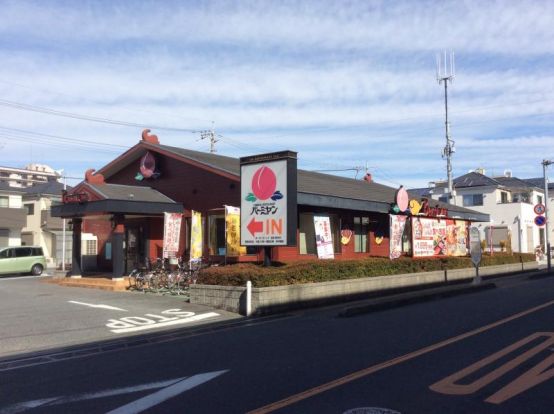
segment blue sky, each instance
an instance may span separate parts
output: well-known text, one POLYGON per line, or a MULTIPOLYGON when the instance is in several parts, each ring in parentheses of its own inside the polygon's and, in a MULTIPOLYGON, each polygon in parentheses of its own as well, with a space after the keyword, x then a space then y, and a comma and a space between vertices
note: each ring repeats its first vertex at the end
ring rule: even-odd
POLYGON ((82 177, 87 168, 100 168, 139 140, 142 126, 123 126, 44 114, 45 109, 135 124, 157 126, 177 130, 151 129, 164 144, 205 151, 210 147, 195 131, 209 129, 213 122, 221 140, 216 145, 219 155, 240 156, 285 149, 299 151, 299 167, 310 170, 344 170, 333 173, 354 177, 353 167, 367 166, 377 182, 393 186, 421 187, 446 177, 446 163, 440 156, 444 144, 444 89, 435 80, 435 53, 452 49, 456 55, 456 78, 449 88, 450 129, 457 148, 453 160, 454 177, 481 166, 491 175, 499 175, 508 169, 523 179, 542 175, 541 159, 554 157, 554 2, 548 1, 267 1, 235 2, 91 1, 0 1, 0 60, 0 165, 20 167, 32 162, 46 163, 72 177, 82 177), (42 108, 40 112, 21 109, 26 108, 42 108))

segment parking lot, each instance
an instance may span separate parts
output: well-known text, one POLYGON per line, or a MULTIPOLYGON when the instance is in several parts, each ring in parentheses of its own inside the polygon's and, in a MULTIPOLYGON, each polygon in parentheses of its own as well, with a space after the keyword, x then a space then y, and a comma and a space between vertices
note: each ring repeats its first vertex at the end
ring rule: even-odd
POLYGON ((68 287, 45 283, 45 276, 39 277, 27 276, 23 277, 0 277, 0 357, 4 357, 55 348, 98 341, 110 340, 128 336, 209 323, 240 318, 239 315, 203 306, 189 304, 183 296, 166 296, 136 292, 114 292, 82 288, 68 287))

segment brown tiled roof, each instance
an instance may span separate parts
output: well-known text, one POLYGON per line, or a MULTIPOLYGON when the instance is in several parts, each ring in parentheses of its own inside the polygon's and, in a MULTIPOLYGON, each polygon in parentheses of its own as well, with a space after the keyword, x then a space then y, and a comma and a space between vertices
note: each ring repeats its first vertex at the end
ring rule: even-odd
MULTIPOLYGON (((297 192, 301 193, 380 203, 387 205, 393 203, 397 189, 374 182, 370 182, 332 175, 298 169, 297 192)), ((224 156, 163 145, 152 145, 184 158, 198 162, 212 168, 222 170, 240 177, 240 164, 238 158, 224 156)), ((446 208, 450 211, 465 214, 482 214, 469 209, 444 203, 429 199, 429 203, 431 207, 437 206, 446 208)))
POLYGON ((121 185, 117 184, 109 184, 95 185, 87 183, 83 185, 90 187, 97 193, 108 200, 134 201, 145 202, 174 203, 174 200, 173 200, 156 190, 149 187, 121 185))

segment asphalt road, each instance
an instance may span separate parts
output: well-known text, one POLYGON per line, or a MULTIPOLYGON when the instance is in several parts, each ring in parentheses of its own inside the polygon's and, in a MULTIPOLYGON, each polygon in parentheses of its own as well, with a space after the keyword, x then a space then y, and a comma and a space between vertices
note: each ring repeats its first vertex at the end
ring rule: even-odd
POLYGON ((44 277, 25 276, 12 278, 0 277, 0 357, 104 340, 114 340, 151 332, 157 332, 184 326, 196 326, 208 322, 240 318, 239 315, 203 306, 190 305, 183 296, 165 296, 135 292, 115 292, 93 289, 61 286, 53 284, 44 283, 44 277))
POLYGON ((186 329, 162 341, 141 343, 134 336, 125 348, 106 349, 49 360, 44 358, 18 366, 0 365, 2 380, 0 413, 32 412, 41 413, 77 412, 90 413, 178 412, 197 413, 344 413, 359 407, 382 407, 402 413, 554 413, 554 369, 554 277, 532 280, 521 278, 508 280, 496 289, 347 318, 338 318, 339 306, 241 322, 213 324, 211 329, 186 329))

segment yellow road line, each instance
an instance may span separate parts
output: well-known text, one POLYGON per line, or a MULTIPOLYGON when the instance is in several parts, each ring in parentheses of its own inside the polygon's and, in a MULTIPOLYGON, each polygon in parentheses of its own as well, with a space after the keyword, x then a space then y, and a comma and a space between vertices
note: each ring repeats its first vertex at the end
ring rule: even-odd
POLYGON ((384 369, 407 361, 481 333, 543 309, 554 304, 554 299, 541 305, 529 309, 492 323, 465 333, 445 340, 418 350, 366 368, 294 395, 249 412, 246 414, 262 414, 269 413, 288 406, 322 393, 369 375, 384 369))

